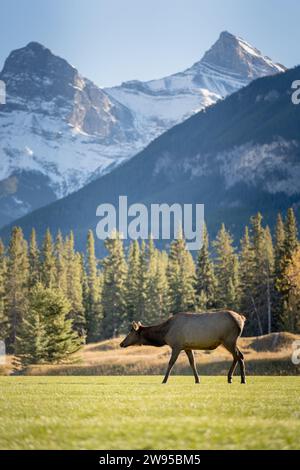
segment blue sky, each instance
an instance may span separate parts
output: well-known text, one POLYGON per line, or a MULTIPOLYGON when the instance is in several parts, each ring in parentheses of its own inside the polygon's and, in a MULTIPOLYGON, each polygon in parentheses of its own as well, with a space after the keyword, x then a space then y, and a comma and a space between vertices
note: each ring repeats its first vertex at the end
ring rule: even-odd
POLYGON ((108 86, 132 79, 144 80, 161 77, 184 69, 200 59, 205 51, 213 44, 223 29, 243 37, 266 54, 289 67, 300 63, 300 0, 110 0, 0 0, 0 70, 9 51, 23 46, 33 40, 41 42, 55 53, 65 58, 83 74, 102 86, 108 86))

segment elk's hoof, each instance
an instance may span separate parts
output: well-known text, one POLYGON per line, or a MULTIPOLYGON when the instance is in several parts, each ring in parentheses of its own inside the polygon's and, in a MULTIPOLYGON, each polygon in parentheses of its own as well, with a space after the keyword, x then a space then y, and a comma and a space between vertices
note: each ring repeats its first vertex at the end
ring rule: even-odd
POLYGON ((246 380, 245 379, 241 381, 241 384, 246 384, 246 380))
POLYGON ((228 383, 231 384, 232 382, 232 378, 228 378, 228 383))

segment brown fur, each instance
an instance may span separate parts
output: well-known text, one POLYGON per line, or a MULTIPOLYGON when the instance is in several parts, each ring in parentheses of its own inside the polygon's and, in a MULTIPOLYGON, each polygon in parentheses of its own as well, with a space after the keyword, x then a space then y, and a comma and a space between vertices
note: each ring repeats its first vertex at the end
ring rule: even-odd
POLYGON ((204 313, 179 313, 160 324, 146 327, 140 323, 133 322, 131 330, 125 339, 120 344, 121 347, 127 347, 133 345, 149 345, 159 347, 167 344, 171 347, 172 351, 171 357, 163 383, 167 382, 170 372, 178 357, 180 351, 184 350, 187 355, 194 374, 196 383, 200 383, 194 360, 193 350, 201 349, 208 350, 216 349, 219 345, 223 345, 233 356, 233 362, 228 374, 228 382, 231 383, 233 374, 237 364, 239 362, 241 375, 241 382, 245 384, 245 375, 244 358, 237 346, 237 341, 242 332, 245 320, 244 316, 229 310, 204 313))

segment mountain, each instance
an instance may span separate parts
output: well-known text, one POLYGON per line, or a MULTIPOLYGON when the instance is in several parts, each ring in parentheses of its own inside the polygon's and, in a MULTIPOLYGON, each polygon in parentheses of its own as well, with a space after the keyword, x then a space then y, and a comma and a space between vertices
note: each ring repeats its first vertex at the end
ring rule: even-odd
POLYGON ((7 59, 0 75, 0 79, 5 82, 7 94, 6 105, 0 107, 0 138, 1 142, 0 155, 0 196, 1 202, 0 219, 2 224, 30 211, 34 208, 60 198, 84 185, 91 178, 110 170, 140 148, 142 144, 133 122, 133 117, 130 111, 90 81, 80 75, 78 71, 62 58, 56 56, 48 49, 38 43, 32 42, 25 47, 12 52, 7 59))
POLYGON ((25 47, 11 52, 0 75, 0 79, 6 83, 7 95, 6 105, 0 105, 0 227, 35 209, 65 196, 83 186, 93 179, 108 172, 145 147, 152 140, 175 124, 245 85, 254 78, 283 71, 284 67, 274 63, 243 40, 223 31, 217 42, 204 56, 202 60, 183 72, 158 80, 147 82, 128 82, 119 87, 101 89, 84 77, 66 61, 38 43, 32 42, 25 47))
MULTIPOLYGON (((300 66, 286 72, 256 80, 246 87, 198 113, 160 136, 139 154, 114 170, 67 197, 17 220, 28 238, 32 227, 36 228, 40 238, 48 226, 55 233, 59 228, 65 233, 73 229, 79 249, 84 247, 88 228, 95 230, 98 219, 96 215, 96 207, 102 203, 110 203, 118 207, 118 195, 127 195, 129 204, 140 202, 147 204, 156 203, 204 203, 206 220, 210 233, 214 236, 221 222, 225 222, 238 240, 241 235, 242 225, 248 222, 249 217, 258 211, 263 212, 265 221, 273 226, 278 211, 284 211, 291 205, 300 216, 300 105, 293 104, 291 98, 291 83, 300 77, 300 66)), ((12 227, 8 226, 0 231, 0 235, 7 241, 12 227)), ((98 250, 103 246, 98 241, 98 250)))
POLYGON ((258 50, 242 39, 224 31, 214 45, 204 54, 203 58, 185 71, 157 80, 142 82, 137 80, 126 82, 119 86, 105 89, 108 94, 130 109, 135 117, 136 127, 144 134, 149 134, 151 140, 176 124, 181 122, 195 113, 247 85, 254 79, 264 76, 284 71, 285 67, 272 61, 258 50))

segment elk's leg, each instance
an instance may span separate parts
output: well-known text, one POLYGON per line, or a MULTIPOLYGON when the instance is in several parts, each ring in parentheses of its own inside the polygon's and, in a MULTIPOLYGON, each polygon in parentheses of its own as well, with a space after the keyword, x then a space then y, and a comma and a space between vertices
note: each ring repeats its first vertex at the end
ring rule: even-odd
POLYGON ((164 384, 167 383, 168 378, 173 367, 177 359, 180 352, 180 349, 172 349, 171 357, 170 359, 166 373, 162 383, 164 384))
POLYGON ((200 383, 198 374, 195 363, 194 354, 192 350, 185 350, 186 353, 191 367, 195 378, 195 382, 196 384, 200 383))
POLYGON ((237 357, 234 354, 233 356, 233 361, 228 373, 228 383, 232 383, 232 377, 236 368, 238 361, 237 357))
POLYGON ((244 356, 243 355, 240 350, 236 347, 236 348, 238 359, 239 364, 240 368, 241 379, 241 383, 244 384, 246 383, 245 370, 244 356))
POLYGON ((232 383, 232 376, 236 367, 237 363, 239 363, 241 376, 241 382, 242 384, 246 383, 245 376, 245 370, 244 359, 243 355, 238 348, 236 344, 236 338, 235 341, 227 341, 222 343, 225 348, 232 354, 233 358, 233 362, 228 373, 228 383, 232 383))

